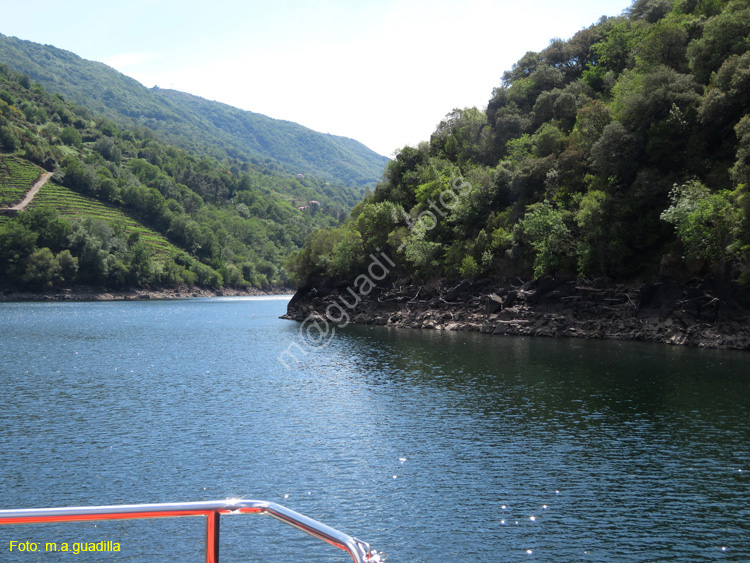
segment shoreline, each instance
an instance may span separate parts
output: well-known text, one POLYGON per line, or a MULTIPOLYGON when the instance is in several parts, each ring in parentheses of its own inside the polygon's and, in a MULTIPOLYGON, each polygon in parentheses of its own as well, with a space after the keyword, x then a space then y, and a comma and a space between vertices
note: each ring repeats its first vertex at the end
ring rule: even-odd
POLYGON ((750 350, 750 289, 731 284, 717 284, 709 280, 695 279, 685 283, 670 280, 641 284, 613 284, 600 280, 592 281, 546 277, 525 283, 520 280, 498 282, 486 280, 448 284, 444 281, 418 286, 409 280, 386 287, 377 287, 366 295, 358 295, 350 285, 329 280, 316 287, 299 290, 288 304, 287 312, 282 318, 301 322, 316 320, 328 330, 345 322, 400 328, 478 332, 497 336, 508 335, 628 340, 720 349, 750 350))
POLYGON ((123 290, 111 290, 79 286, 68 288, 54 288, 41 291, 27 291, 7 289, 0 292, 0 302, 58 301, 109 301, 182 299, 214 297, 237 297, 283 295, 292 294, 294 290, 287 288, 273 288, 266 290, 256 288, 238 289, 234 288, 212 289, 184 286, 169 288, 147 288, 123 290))

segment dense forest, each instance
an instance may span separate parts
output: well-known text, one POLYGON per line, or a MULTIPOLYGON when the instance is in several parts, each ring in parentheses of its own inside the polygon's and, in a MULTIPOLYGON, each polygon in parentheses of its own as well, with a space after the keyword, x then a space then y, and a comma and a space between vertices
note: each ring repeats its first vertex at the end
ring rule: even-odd
POLYGON ((381 253, 394 262, 393 274, 424 280, 559 274, 622 280, 650 279, 663 275, 684 276, 707 275, 750 283, 750 4, 746 0, 638 0, 621 16, 602 19, 568 40, 554 39, 543 52, 529 52, 502 76, 485 109, 453 109, 426 142, 401 149, 372 194, 355 208, 345 225, 317 231, 287 263, 297 282, 306 286, 329 277, 353 281, 381 253))
POLYGON ((388 159, 352 139, 317 132, 292 122, 279 120, 180 92, 156 87, 149 89, 102 63, 87 61, 72 53, 55 47, 0 35, 0 61, 44 86, 50 92, 60 94, 66 99, 128 127, 146 126, 171 144, 220 159, 229 157, 280 171, 314 176, 335 183, 355 187, 362 192, 380 178, 388 159))
POLYGON ((52 182, 42 188, 30 208, 13 217, 0 216, 0 285, 4 288, 81 284, 115 289, 183 284, 217 288, 228 286, 268 288, 288 283, 282 264, 288 254, 302 245, 312 230, 340 225, 351 208, 362 196, 359 190, 301 174, 293 174, 252 162, 185 150, 161 141, 155 132, 143 126, 129 127, 68 101, 1 63, 0 66, 0 198, 4 206, 19 201, 44 170, 54 172, 52 182), (40 201, 56 203, 41 206, 40 201))

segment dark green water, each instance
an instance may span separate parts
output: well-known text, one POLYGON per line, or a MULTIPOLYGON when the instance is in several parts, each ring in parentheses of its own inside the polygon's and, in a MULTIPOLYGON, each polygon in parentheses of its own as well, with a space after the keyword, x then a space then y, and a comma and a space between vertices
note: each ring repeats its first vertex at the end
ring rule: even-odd
MULTIPOLYGON (((624 343, 520 338, 349 327, 287 370, 277 359, 299 337, 297 324, 276 319, 287 306, 284 300, 208 299, 202 300, 108 303, 0 304, 0 508, 207 500, 238 496, 275 501, 356 536, 390 555, 389 562, 476 561, 750 561, 750 372, 747 354, 624 343)), ((200 519, 0 527, 0 561, 202 561, 203 523, 200 519), (111 540, 121 543, 120 554, 62 556, 9 553, 9 540, 73 542, 111 540)), ((222 518, 222 561, 350 561, 345 553, 267 518, 252 515, 222 518)))

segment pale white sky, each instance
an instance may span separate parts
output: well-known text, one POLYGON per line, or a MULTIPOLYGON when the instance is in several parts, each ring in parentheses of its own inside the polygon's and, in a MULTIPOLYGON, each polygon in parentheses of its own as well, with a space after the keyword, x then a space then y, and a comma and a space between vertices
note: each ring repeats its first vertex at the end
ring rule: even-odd
POLYGON ((455 107, 485 106, 502 74, 527 51, 544 49, 554 37, 568 38, 604 15, 617 16, 632 3, 628 0, 463 0, 459 1, 433 0, 280 0, 264 2, 253 0, 137 0, 93 3, 89 0, 29 0, 3 4, 0 33, 54 46, 74 52, 86 59, 104 62, 149 87, 172 88, 277 118, 297 122, 318 131, 351 137, 388 157, 408 143, 412 145, 428 138, 442 118, 455 107))

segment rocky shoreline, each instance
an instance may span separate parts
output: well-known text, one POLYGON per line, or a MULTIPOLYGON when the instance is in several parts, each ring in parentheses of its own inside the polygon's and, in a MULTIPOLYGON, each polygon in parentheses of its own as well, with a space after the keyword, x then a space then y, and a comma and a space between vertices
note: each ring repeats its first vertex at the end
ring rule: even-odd
POLYGON ((184 286, 169 288, 141 289, 133 289, 117 291, 82 286, 59 289, 50 289, 41 291, 6 290, 0 292, 0 302, 21 301, 108 301, 162 299, 179 299, 205 297, 238 296, 258 296, 290 294, 291 290, 283 288, 274 288, 267 290, 263 290, 255 288, 241 289, 227 288, 219 290, 184 286))
POLYGON ((301 322, 316 318, 328 325, 339 326, 346 322, 404 328, 481 332, 487 334, 629 340, 701 347, 743 350, 750 350, 750 290, 731 283, 719 283, 702 279, 680 282, 669 280, 639 284, 614 284, 606 280, 589 281, 566 278, 547 277, 525 283, 521 280, 462 282, 455 284, 440 282, 419 286, 406 279, 387 287, 377 287, 366 295, 359 294, 347 283, 329 280, 316 287, 300 289, 290 301, 285 318, 301 322))

